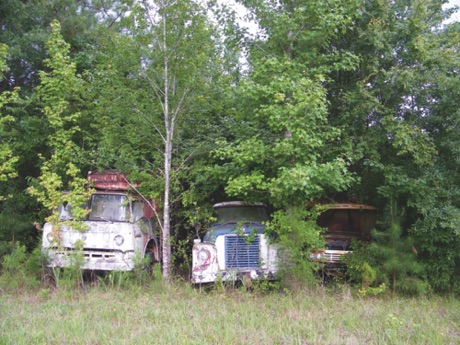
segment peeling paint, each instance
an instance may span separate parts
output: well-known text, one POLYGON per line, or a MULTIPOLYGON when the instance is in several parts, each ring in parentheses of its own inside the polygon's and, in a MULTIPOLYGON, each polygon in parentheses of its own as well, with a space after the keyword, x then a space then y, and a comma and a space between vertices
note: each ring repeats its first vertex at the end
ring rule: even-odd
MULTIPOLYGON (((255 222, 238 224, 234 222, 225 223, 219 222, 210 228, 204 242, 197 241, 194 245, 192 251, 192 282, 196 284, 214 282, 219 279, 223 281, 234 281, 238 280, 247 281, 255 279, 274 279, 277 271, 277 255, 276 246, 269 244, 264 233, 265 226, 261 222, 255 222)), ((217 203, 214 208, 249 207, 264 207, 264 204, 253 204, 249 205, 238 202, 217 203)))
POLYGON ((126 191, 130 185, 124 175, 111 171, 97 173, 88 173, 88 180, 93 182, 96 189, 91 198, 91 212, 83 222, 86 228, 83 232, 64 225, 64 221, 71 219, 71 215, 66 208, 62 207, 60 218, 63 222, 59 230, 48 223, 44 224, 42 240, 42 250, 48 254, 50 267, 67 267, 72 264, 74 253, 83 258, 82 269, 95 270, 113 270, 128 271, 133 270, 137 260, 141 261, 147 252, 151 252, 157 262, 161 259, 158 249, 158 240, 155 233, 155 225, 151 218, 151 209, 145 207, 148 203, 141 199, 136 199, 126 191), (76 243, 83 243, 82 251, 76 251, 76 243))

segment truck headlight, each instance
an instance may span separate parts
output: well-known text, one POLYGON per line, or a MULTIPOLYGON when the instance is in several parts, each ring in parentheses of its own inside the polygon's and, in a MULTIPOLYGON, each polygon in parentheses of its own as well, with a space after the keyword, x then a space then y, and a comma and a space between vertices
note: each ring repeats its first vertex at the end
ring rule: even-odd
POLYGON ((54 234, 51 232, 46 235, 46 239, 47 239, 49 243, 52 243, 56 241, 54 234))
POLYGON ((124 242, 124 240, 123 236, 119 235, 118 235, 114 237, 114 241, 117 246, 121 246, 124 242))
POLYGON ((209 259, 211 254, 210 253, 207 249, 201 249, 197 254, 197 259, 202 263, 206 262, 209 259))
POLYGON ((310 259, 315 260, 321 259, 323 256, 323 254, 321 253, 310 253, 310 259))

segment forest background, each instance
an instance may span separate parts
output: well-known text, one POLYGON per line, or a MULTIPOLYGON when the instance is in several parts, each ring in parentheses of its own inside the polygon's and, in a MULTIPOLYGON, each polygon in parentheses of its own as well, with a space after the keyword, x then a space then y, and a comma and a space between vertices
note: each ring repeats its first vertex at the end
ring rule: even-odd
POLYGON ((166 274, 187 273, 192 239, 202 235, 212 218, 212 204, 224 200, 264 201, 275 211, 272 223, 280 234, 301 235, 298 248, 311 246, 321 239, 306 219, 306 205, 315 200, 363 202, 378 207, 382 214, 371 246, 363 247, 350 267, 362 274, 368 266, 379 277, 375 283, 387 281, 400 291, 459 291, 460 287, 460 137, 459 22, 448 20, 455 11, 439 0, 317 1, 293 0, 282 1, 238 0, 247 10, 247 19, 258 24, 255 33, 242 26, 236 11, 218 2, 197 2, 186 0, 137 1, 133 0, 29 1, 5 0, 0 3, 0 191, 0 255, 7 255, 18 242, 31 251, 40 244, 40 226, 58 204, 61 190, 80 193, 87 171, 114 169, 128 174, 132 180, 143 181, 143 194, 161 201, 164 212, 159 221, 164 235, 171 236, 171 265, 167 261, 166 274))

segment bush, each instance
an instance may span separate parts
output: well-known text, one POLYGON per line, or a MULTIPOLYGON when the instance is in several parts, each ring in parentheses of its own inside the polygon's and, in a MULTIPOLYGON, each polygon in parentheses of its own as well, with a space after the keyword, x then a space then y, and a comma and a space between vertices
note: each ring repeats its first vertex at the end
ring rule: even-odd
POLYGON ((36 248, 32 253, 28 253, 25 246, 18 243, 11 244, 12 249, 10 254, 4 255, 2 259, 2 272, 0 279, 1 286, 6 289, 19 290, 35 287, 39 285, 43 264, 44 263, 40 248, 36 248))
POLYGON ((278 246, 279 268, 279 276, 282 286, 291 289, 295 289, 318 284, 318 279, 316 272, 319 266, 310 260, 310 253, 313 248, 324 248, 324 240, 322 236, 323 230, 316 223, 317 214, 312 210, 308 210, 302 207, 294 207, 286 211, 279 211, 274 213, 273 220, 267 225, 267 232, 274 240, 278 246))

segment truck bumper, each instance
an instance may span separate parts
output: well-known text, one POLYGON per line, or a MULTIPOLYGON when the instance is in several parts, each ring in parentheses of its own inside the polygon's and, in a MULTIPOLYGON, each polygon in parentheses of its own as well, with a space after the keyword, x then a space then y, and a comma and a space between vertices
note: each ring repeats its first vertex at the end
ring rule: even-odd
POLYGON ((275 280, 275 272, 267 270, 257 269, 243 269, 239 270, 222 270, 218 272, 208 272, 207 274, 204 272, 192 272, 192 283, 197 284, 207 283, 211 283, 219 280, 224 281, 253 280, 275 280))
POLYGON ((130 271, 134 269, 134 252, 118 252, 86 251, 82 252, 82 256, 71 251, 49 251, 48 255, 49 261, 48 267, 63 268, 78 264, 82 269, 87 270, 121 271, 130 271))

